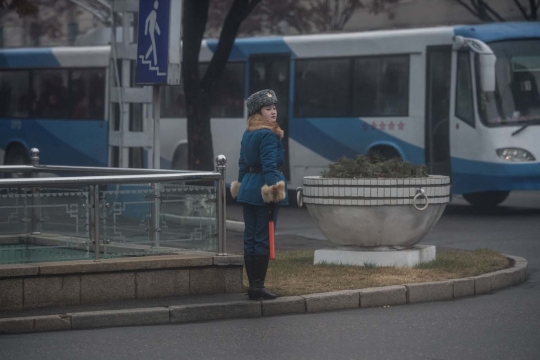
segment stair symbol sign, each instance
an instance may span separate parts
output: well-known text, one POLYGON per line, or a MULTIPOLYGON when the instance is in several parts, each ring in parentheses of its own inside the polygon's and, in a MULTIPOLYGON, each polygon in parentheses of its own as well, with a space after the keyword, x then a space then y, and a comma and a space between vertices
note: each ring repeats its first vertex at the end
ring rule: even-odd
POLYGON ((165 76, 166 74, 167 73, 160 72, 158 66, 152 66, 152 61, 150 60, 145 60, 145 59, 144 55, 140 55, 139 57, 141 61, 143 64, 147 64, 149 68, 149 70, 154 71, 155 71, 158 76, 165 76))
POLYGON ((157 12, 159 8, 159 1, 155 0, 153 5, 153 9, 146 18, 144 35, 149 36, 151 41, 151 45, 148 50, 145 56, 139 56, 143 64, 147 64, 149 66, 149 70, 155 71, 158 76, 164 76, 167 74, 159 72, 158 61, 158 51, 155 37, 156 35, 161 36, 161 30, 157 21, 157 12), (152 66, 152 62, 150 57, 151 53, 153 56, 153 60, 154 66, 152 66))

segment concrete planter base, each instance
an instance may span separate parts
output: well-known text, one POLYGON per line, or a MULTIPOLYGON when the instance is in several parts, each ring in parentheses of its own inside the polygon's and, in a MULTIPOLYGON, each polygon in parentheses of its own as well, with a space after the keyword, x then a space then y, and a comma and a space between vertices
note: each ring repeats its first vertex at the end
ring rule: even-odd
POLYGON ((310 176, 303 179, 302 199, 323 234, 333 243, 340 246, 372 247, 392 246, 409 247, 420 242, 436 224, 450 199, 450 180, 448 176, 430 176, 426 178, 398 179, 335 179, 310 176))
POLYGON ((226 294, 242 292, 243 257, 237 255, 217 256, 213 253, 197 251, 186 251, 181 254, 113 259, 107 259, 97 262, 90 260, 55 262, 0 266, 0 311, 110 302, 114 301, 144 299, 197 294, 226 294))
POLYGON ((421 263, 428 262, 435 260, 436 254, 436 247, 432 245, 417 245, 412 247, 403 249, 387 248, 372 248, 368 249, 362 248, 349 248, 327 249, 316 250, 314 256, 314 265, 325 263, 330 264, 343 265, 364 266, 368 265, 377 266, 413 267, 421 263))

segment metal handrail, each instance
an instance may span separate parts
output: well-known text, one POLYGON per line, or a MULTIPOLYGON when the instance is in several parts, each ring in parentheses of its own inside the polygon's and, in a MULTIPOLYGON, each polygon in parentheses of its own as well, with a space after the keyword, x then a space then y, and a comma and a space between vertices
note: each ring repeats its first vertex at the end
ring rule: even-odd
POLYGON ((0 166, 0 172, 17 173, 26 172, 49 173, 86 173, 90 172, 94 173, 111 174, 159 174, 182 173, 193 173, 193 171, 185 170, 146 169, 136 168, 120 168, 98 167, 65 166, 57 165, 12 165, 10 166, 0 166))
POLYGON ((0 188, 28 186, 31 187, 36 187, 40 186, 44 187, 62 185, 98 185, 121 184, 134 184, 155 182, 176 181, 194 181, 199 180, 216 181, 221 179, 221 174, 218 172, 192 172, 188 173, 156 174, 126 175, 98 176, 70 177, 27 178, 7 179, 0 179, 0 188))
MULTIPOLYGON (((226 196, 225 183, 226 157, 222 155, 216 157, 216 171, 200 172, 153 169, 111 168, 96 167, 62 166, 39 165, 39 150, 34 147, 31 151, 31 165, 9 166, 0 166, 0 172, 27 172, 32 173, 33 178, 0 179, 0 188, 10 188, 31 187, 34 195, 39 194, 41 187, 51 187, 60 185, 69 186, 88 186, 89 208, 89 230, 90 238, 95 247, 95 261, 99 261, 99 217, 98 213, 100 198, 99 191, 101 185, 135 184, 152 183, 156 200, 160 198, 159 193, 159 183, 171 181, 217 181, 217 209, 218 213, 217 222, 219 244, 218 255, 222 256, 227 255, 226 248, 226 196), (42 178, 36 177, 38 173, 89 173, 114 174, 106 176, 48 177, 42 178)), ((40 196, 33 196, 32 201, 32 234, 41 234, 41 221, 40 196)), ((152 238, 154 246, 159 246, 159 206, 156 201, 152 207, 152 238)))

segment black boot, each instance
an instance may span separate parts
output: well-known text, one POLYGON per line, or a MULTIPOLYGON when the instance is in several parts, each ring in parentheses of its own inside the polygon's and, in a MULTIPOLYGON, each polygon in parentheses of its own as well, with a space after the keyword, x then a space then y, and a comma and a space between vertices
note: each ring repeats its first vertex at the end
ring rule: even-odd
POLYGON ((269 255, 261 255, 253 257, 253 287, 249 297, 252 300, 264 299, 267 300, 275 299, 276 295, 271 292, 267 289, 264 286, 265 279, 269 261, 269 255))
POLYGON ((247 295, 250 296, 253 290, 254 272, 254 256, 244 256, 244 265, 246 270, 247 278, 248 276, 249 287, 247 295))

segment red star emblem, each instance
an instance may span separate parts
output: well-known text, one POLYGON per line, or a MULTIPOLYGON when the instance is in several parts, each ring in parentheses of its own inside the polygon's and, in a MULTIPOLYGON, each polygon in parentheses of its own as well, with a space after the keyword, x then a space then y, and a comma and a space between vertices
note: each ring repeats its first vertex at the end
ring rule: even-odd
POLYGON ((391 121, 388 125, 389 130, 394 130, 395 126, 395 124, 391 121))
POLYGON ((379 126, 380 129, 384 131, 386 128, 386 124, 383 122, 381 122, 379 126))
POLYGON ((404 127, 405 125, 401 120, 398 124, 398 129, 400 130, 404 130, 404 127))
POLYGON ((377 123, 376 122, 372 122, 372 124, 371 125, 374 130, 377 129, 377 123))

